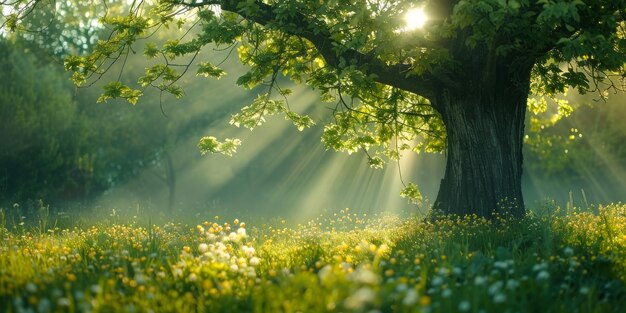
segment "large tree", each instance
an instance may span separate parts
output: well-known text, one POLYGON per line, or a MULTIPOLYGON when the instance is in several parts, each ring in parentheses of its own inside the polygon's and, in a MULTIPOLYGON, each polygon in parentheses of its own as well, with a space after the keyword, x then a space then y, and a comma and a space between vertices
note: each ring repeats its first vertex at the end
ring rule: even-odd
MULTIPOLYGON (((282 87, 282 75, 320 90, 323 100, 336 102, 334 120, 326 125, 323 139, 327 146, 344 152, 365 151, 374 167, 382 165, 384 156, 394 159, 404 150, 447 151, 447 167, 433 208, 444 213, 490 215, 497 212, 520 216, 525 213, 521 185, 525 115, 528 109, 543 105, 546 101, 529 101, 529 96, 549 97, 573 87, 580 92, 597 91, 600 96, 622 89, 626 62, 626 1, 622 0, 459 0, 390 1, 302 0, 161 0, 154 3, 136 0, 127 16, 108 16, 101 20, 113 31, 107 40, 99 42, 92 55, 66 58, 66 68, 74 72, 74 80, 80 85, 101 75, 112 61, 124 61, 127 55, 136 51, 137 42, 170 25, 190 28, 189 34, 160 46, 148 43, 144 49, 145 56, 162 61, 147 70, 138 83, 143 86, 152 86, 179 96, 183 93, 177 82, 193 65, 199 51, 211 44, 225 50, 237 49, 241 62, 250 66, 250 71, 237 81, 246 88, 265 84, 268 91, 231 119, 233 124, 252 128, 260 124, 266 114, 282 113, 300 128, 308 127, 313 121, 290 110, 285 97, 291 92, 282 87), (408 20, 421 15, 429 17, 423 24, 408 20)), ((107 85, 101 100, 121 96, 134 103, 141 94, 140 90, 117 81, 107 85)), ((230 153, 239 142, 235 140, 218 141, 208 136, 199 143, 204 151, 230 153)), ((198 62, 195 70, 199 75, 220 77, 225 72, 209 62, 198 62)), ((8 26, 18 29, 20 14, 30 9, 22 6, 7 18, 8 26)), ((411 184, 404 194, 418 198, 418 191, 411 184)))

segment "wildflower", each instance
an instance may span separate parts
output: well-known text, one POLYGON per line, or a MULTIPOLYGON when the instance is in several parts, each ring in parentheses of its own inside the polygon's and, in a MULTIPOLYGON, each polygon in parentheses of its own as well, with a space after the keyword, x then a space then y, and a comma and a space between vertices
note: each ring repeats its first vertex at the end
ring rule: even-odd
POLYGON ((359 266, 356 271, 352 273, 350 277, 355 281, 360 283, 367 284, 377 284, 379 281, 379 277, 375 273, 368 269, 362 266, 359 266))
POLYGON ((550 275, 546 270, 542 270, 542 271, 538 273, 537 278, 537 280, 547 280, 550 276, 550 275))
POLYGON ((581 292, 579 293, 585 295, 589 293, 589 288, 585 286, 584 286, 582 287, 581 287, 579 292, 581 292))
POLYGON ((175 277, 179 277, 182 276, 183 272, 182 269, 178 268, 175 268, 173 272, 173 276, 175 277))
POLYGON ((191 273, 188 277, 188 278, 190 282, 194 282, 197 281, 197 275, 195 273, 191 273))
POLYGON ((574 249, 568 246, 564 248, 564 254, 567 256, 572 256, 574 251, 572 250, 574 249))
POLYGON ((482 276, 476 276, 474 280, 474 284, 477 286, 479 286, 483 285, 487 282, 487 278, 482 276))
POLYGON ((499 292, 503 285, 503 282, 501 281, 496 281, 488 288, 488 292, 490 295, 494 295, 499 292))
POLYGON ((375 295, 374 291, 367 287, 363 287, 358 289, 355 293, 346 299, 344 303, 347 309, 357 310, 363 307, 374 299, 375 295))
POLYGON ((438 286, 442 284, 443 282, 443 278, 442 278, 438 276, 437 276, 433 278, 432 283, 433 286, 438 286))
POLYGON ((68 304, 70 304, 68 299, 64 297, 63 298, 59 298, 57 302, 57 305, 59 306, 66 307, 70 305, 68 304))
POLYGON ((209 248, 207 244, 205 243, 201 243, 198 248, 201 253, 205 253, 207 252, 209 248))
POLYGON ((506 295, 502 293, 499 293, 495 295, 493 299, 494 303, 504 303, 507 299, 506 295))
POLYGON ((464 300, 465 301, 461 301, 458 306, 458 310, 461 312, 466 312, 470 310, 471 306, 471 305, 468 301, 464 300))
POLYGON ((443 289, 442 296, 444 298, 448 298, 452 295, 452 291, 449 289, 445 289, 444 291, 443 289))
POLYGON ((30 282, 28 283, 27 283, 25 287, 27 291, 31 293, 35 293, 37 291, 37 287, 34 283, 30 282))
MULTIPOLYGON (((245 238, 246 236, 246 229, 242 227, 241 227, 237 230, 237 234, 240 236, 245 238)), ((242 224, 243 226, 243 223, 242 224)))
POLYGON ((520 286, 519 282, 513 279, 511 279, 507 281, 506 285, 506 289, 513 290, 520 286))
POLYGON ((255 266, 259 265, 260 261, 261 260, 257 257, 252 257, 249 262, 251 266, 255 266))
POLYGON ((416 290, 414 289, 409 289, 404 298, 402 302, 403 304, 407 306, 411 306, 415 304, 417 302, 418 298, 418 294, 416 290))

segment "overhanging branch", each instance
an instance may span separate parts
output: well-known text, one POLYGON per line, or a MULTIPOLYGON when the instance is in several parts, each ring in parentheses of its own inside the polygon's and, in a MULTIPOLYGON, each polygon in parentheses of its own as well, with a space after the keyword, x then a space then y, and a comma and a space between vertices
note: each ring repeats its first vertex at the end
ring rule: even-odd
POLYGON ((311 42, 316 48, 327 64, 339 70, 342 58, 348 64, 353 64, 368 74, 374 74, 374 81, 423 96, 427 98, 432 98, 438 79, 429 74, 416 75, 412 73, 412 65, 403 63, 388 64, 376 58, 375 54, 365 54, 351 48, 338 51, 335 47, 339 43, 333 40, 329 29, 323 22, 308 17, 300 12, 296 12, 287 17, 280 17, 281 24, 275 23, 278 19, 273 6, 258 1, 254 1, 258 9, 253 14, 245 10, 241 10, 240 5, 241 1, 235 0, 208 0, 200 2, 194 1, 190 2, 180 1, 173 1, 175 4, 188 7, 203 7, 211 5, 219 5, 223 10, 235 13, 250 21, 285 32, 290 35, 301 37, 311 42), (283 25, 294 25, 297 27, 283 27, 283 25))

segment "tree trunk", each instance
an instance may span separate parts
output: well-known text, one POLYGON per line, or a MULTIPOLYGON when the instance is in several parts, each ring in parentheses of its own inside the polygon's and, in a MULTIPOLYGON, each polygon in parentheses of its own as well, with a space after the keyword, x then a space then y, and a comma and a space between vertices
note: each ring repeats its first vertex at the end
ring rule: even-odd
POLYGON ((440 91, 435 104, 441 114, 447 130, 447 161, 445 175, 441 182, 439 192, 433 208, 435 214, 453 214, 462 215, 475 214, 482 217, 492 218, 494 214, 509 215, 520 217, 525 214, 525 210, 521 186, 522 164, 522 150, 524 131, 524 124, 529 82, 529 70, 527 75, 521 74, 522 80, 499 76, 488 83, 468 83, 467 89, 461 92, 455 92, 445 89, 440 91))

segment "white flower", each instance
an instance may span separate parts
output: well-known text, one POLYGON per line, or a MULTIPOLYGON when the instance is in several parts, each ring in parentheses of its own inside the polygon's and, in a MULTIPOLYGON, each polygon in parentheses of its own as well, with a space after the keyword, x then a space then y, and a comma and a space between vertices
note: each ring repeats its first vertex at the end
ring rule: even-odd
POLYGON ((236 241, 237 239, 237 234, 235 232, 231 232, 228 237, 229 240, 232 241, 236 241))
POLYGON ((354 280, 354 281, 365 284, 377 284, 379 281, 379 276, 370 270, 361 266, 349 276, 354 280))
POLYGON ((517 288, 520 285, 519 282, 513 279, 511 279, 507 281, 506 285, 506 289, 513 290, 517 288))
POLYGON ((332 267, 330 265, 326 265, 318 272, 318 276, 321 282, 323 282, 328 278, 332 271, 332 267))
POLYGON ((249 262, 251 266, 255 266, 259 265, 260 261, 261 260, 257 257, 252 257, 249 262))
POLYGON ((433 278, 432 283, 433 286, 438 286, 442 284, 443 282, 443 278, 442 278, 438 276, 437 276, 433 278))
POLYGON ((355 293, 346 299, 344 303, 346 308, 350 309, 355 310, 362 308, 366 304, 374 300, 375 296, 375 292, 367 287, 363 287, 358 289, 355 293))
POLYGON ((35 293, 37 291, 37 287, 34 283, 30 282, 28 283, 27 283, 25 287, 27 291, 31 293, 35 293))
POLYGON ((417 302, 418 298, 418 294, 416 290, 412 288, 408 290, 408 291, 402 302, 403 304, 407 306, 411 306, 415 304, 417 302))
POLYGON ((64 298, 59 298, 57 302, 57 305, 60 306, 64 306, 66 307, 70 305, 68 304, 70 304, 68 299, 63 297, 64 298))
POLYGON ((240 236, 245 238, 246 236, 246 229, 242 227, 241 227, 237 230, 237 234, 240 235, 240 236))
POLYGON ((487 282, 487 278, 486 278, 482 276, 476 276, 474 280, 474 284, 477 286, 479 286, 483 285, 487 282))
POLYGON ((495 295, 493 299, 494 303, 502 303, 506 301, 507 299, 506 295, 502 293, 499 293, 495 295))
POLYGON ((443 289, 442 296, 444 298, 448 298, 452 295, 452 291, 449 289, 445 289, 444 291, 443 289))
POLYGON ((173 272, 173 276, 175 277, 179 277, 182 276, 183 272, 182 269, 178 268, 175 268, 173 272))
POLYGON ((572 248, 568 246, 564 248, 564 253, 566 256, 570 256, 573 255, 573 248, 572 248))
POLYGON ((193 282, 197 281, 198 277, 197 276, 195 273, 191 273, 188 277, 189 281, 193 282))
POLYGON ((247 246, 243 246, 243 249, 245 255, 249 257, 254 255, 256 251, 255 252, 255 248, 247 246))
POLYGON ((542 271, 538 273, 537 278, 537 280, 547 280, 550 276, 550 275, 546 270, 542 270, 542 271))
POLYGON ((234 271, 238 271, 239 267, 235 264, 232 264, 230 267, 231 270, 234 271))
POLYGON ((490 295, 494 295, 499 292, 503 285, 503 282, 501 281, 496 281, 488 288, 488 292, 490 295))
POLYGON ((471 305, 468 301, 464 300, 465 301, 461 301, 458 306, 458 310, 462 312, 466 312, 470 310, 471 306, 471 305))
POLYGON ((201 253, 205 253, 207 252, 209 248, 207 244, 205 243, 201 243, 200 245, 199 243, 198 249, 201 253))

